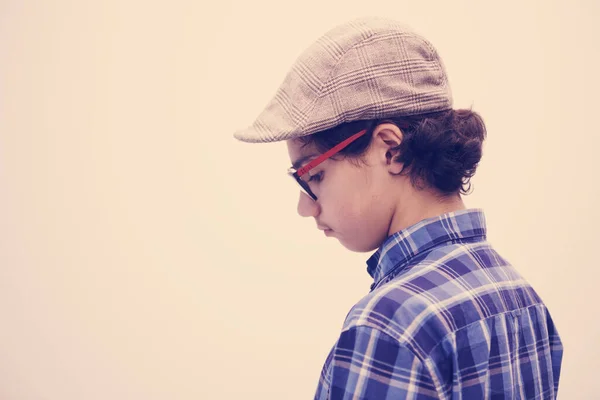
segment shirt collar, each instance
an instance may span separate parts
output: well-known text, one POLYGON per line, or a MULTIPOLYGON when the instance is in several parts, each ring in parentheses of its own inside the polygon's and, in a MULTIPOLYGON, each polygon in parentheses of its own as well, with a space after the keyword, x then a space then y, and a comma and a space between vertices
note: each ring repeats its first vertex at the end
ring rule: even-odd
POLYGON ((435 217, 423 220, 388 237, 380 247, 367 261, 367 271, 374 280, 373 288, 395 269, 407 264, 413 258, 417 255, 425 252, 442 243, 460 239, 479 237, 486 238, 486 226, 484 214, 481 209, 467 209, 448 213, 435 217))

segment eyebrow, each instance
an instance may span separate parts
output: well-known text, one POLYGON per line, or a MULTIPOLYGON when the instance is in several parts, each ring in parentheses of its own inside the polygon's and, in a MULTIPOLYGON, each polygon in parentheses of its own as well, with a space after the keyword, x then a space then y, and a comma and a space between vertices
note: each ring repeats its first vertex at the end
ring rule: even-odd
POLYGON ((317 154, 313 154, 315 155, 310 155, 304 156, 294 161, 292 165, 294 169, 298 169, 305 163, 311 159, 316 157, 319 155, 317 154))

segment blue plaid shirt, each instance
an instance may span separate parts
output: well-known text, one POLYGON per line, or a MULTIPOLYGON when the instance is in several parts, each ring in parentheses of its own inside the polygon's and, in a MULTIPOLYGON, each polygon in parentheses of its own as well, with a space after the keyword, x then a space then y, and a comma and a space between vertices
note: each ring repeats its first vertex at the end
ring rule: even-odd
POLYGON ((315 399, 359 399, 363 400, 420 399, 555 399, 557 393, 562 356, 562 344, 549 312, 536 292, 510 264, 497 253, 487 241, 484 213, 477 209, 458 211, 422 221, 389 237, 367 263, 369 274, 375 279, 370 292, 353 307, 345 320, 342 332, 327 358, 320 377, 315 399))

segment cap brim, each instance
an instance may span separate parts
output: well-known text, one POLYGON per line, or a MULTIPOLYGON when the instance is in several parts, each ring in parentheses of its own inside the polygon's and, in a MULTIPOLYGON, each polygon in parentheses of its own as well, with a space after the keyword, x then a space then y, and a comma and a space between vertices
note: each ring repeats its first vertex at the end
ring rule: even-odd
POLYGON ((253 126, 234 132, 234 138, 240 141, 250 143, 266 143, 271 142, 276 140, 269 140, 258 132, 253 126))
POLYGON ((234 138, 243 142, 252 143, 271 143, 284 141, 306 135, 298 131, 289 131, 273 129, 269 129, 265 124, 265 129, 259 129, 260 124, 256 123, 248 127, 234 132, 234 138))

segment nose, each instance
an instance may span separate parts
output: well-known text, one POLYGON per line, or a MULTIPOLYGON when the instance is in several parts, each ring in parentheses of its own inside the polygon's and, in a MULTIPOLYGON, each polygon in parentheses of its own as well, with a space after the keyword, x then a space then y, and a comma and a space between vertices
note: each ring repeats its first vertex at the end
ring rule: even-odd
POLYGON ((319 215, 321 210, 320 209, 320 205, 310 197, 306 194, 304 192, 300 192, 300 196, 297 209, 299 215, 303 217, 315 217, 319 215))

